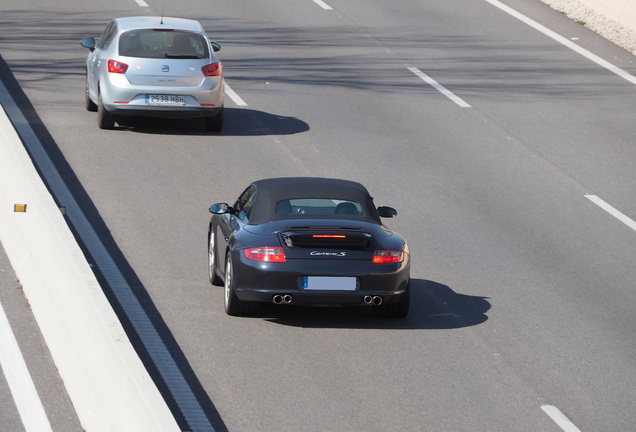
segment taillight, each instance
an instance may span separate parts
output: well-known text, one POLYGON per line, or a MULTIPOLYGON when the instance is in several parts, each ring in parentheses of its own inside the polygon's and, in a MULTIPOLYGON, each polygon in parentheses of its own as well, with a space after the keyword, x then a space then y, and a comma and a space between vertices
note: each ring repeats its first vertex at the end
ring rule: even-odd
POLYGON ((373 263, 378 264, 383 264, 398 263, 403 261, 403 251, 393 250, 374 250, 373 259, 373 263))
POLYGON ((220 76, 221 74, 221 65, 219 62, 215 62, 202 67, 202 71, 205 77, 206 76, 220 76))
POLYGON ((280 263, 285 262, 285 256, 282 248, 278 247, 262 247, 260 248, 254 248, 244 249, 244 253, 246 258, 252 260, 264 262, 276 262, 280 263))
POLYGON ((110 59, 112 60, 108 60, 108 72, 111 73, 116 73, 123 74, 127 71, 128 67, 128 65, 124 63, 114 60, 110 59))

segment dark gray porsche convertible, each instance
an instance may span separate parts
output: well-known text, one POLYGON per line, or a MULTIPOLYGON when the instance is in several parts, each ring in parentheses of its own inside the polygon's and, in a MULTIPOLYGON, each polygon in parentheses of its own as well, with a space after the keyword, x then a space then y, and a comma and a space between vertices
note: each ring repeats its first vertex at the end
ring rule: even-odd
POLYGON ((358 183, 346 180, 302 177, 265 179, 254 182, 241 194, 233 205, 218 202, 210 207, 211 217, 208 234, 209 278, 212 284, 225 286, 225 312, 230 315, 247 315, 256 311, 259 303, 319 305, 355 305, 371 307, 377 316, 402 318, 408 314, 410 299, 410 259, 408 246, 404 238, 385 227, 379 218, 397 216, 397 211, 389 207, 375 207, 372 199, 365 187, 358 183))

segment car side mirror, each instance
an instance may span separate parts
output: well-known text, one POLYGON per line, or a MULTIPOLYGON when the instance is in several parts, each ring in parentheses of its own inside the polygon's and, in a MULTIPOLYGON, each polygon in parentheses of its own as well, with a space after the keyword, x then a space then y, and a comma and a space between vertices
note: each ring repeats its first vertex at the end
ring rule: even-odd
POLYGON ((94 51, 95 47, 95 39, 91 37, 90 37, 82 40, 80 43, 83 47, 88 48, 91 52, 94 51))
POLYGON ((377 210, 380 217, 388 218, 392 218, 396 216, 398 211, 391 207, 384 206, 380 206, 377 210))
POLYGON ((210 41, 210 44, 214 52, 217 52, 221 50, 221 45, 218 43, 214 41, 210 41))
POLYGON ((211 205, 209 209, 210 213, 217 214, 224 214, 231 213, 232 209, 227 203, 217 203, 212 205, 211 205))

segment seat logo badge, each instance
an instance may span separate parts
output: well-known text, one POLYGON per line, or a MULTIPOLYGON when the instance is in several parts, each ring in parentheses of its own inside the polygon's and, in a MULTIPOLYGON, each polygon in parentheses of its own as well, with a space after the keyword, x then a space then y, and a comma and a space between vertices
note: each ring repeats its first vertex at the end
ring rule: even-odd
POLYGON ((163 65, 162 68, 162 72, 169 72, 169 66, 167 65, 163 65))

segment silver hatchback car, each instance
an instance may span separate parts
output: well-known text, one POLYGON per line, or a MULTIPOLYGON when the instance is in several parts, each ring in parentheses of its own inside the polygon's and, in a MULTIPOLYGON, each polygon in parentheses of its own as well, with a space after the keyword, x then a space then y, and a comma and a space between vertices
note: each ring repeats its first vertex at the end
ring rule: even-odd
POLYGON ((91 37, 82 40, 81 45, 90 50, 86 63, 86 110, 98 112, 98 126, 103 129, 112 129, 118 116, 144 116, 168 118, 204 118, 206 130, 218 133, 223 127, 224 82, 221 63, 213 53, 221 49, 218 43, 210 41, 199 22, 180 18, 156 17, 128 17, 115 19, 109 23, 97 42, 91 37))

